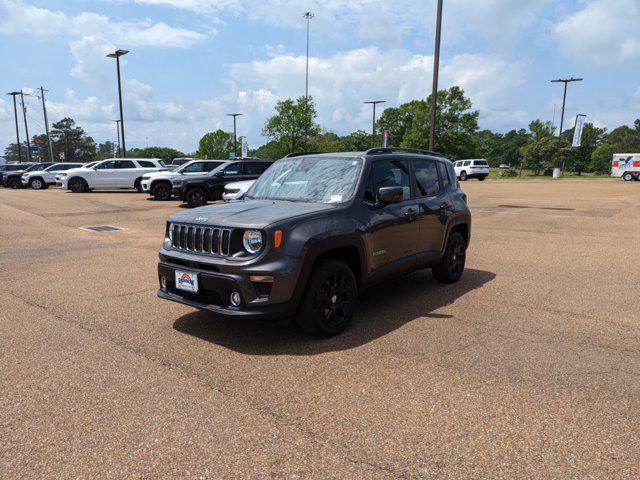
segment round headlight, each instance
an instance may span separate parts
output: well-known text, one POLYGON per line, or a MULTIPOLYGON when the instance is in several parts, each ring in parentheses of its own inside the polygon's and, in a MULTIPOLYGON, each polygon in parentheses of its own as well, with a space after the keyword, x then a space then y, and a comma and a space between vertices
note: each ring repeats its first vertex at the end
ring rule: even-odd
POLYGON ((252 254, 258 253, 262 249, 263 245, 263 236, 261 231, 255 230, 246 230, 243 236, 243 244, 246 251, 252 254))

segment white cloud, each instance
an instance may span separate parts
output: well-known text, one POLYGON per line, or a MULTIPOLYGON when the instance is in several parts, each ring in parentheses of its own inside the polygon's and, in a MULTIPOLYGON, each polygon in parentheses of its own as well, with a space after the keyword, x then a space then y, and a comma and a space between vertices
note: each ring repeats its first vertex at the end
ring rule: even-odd
POLYGON ((634 66, 640 64, 640 38, 638 34, 638 25, 640 25, 640 2, 636 0, 591 0, 580 10, 568 16, 554 26, 553 31, 563 54, 578 63, 588 66, 610 67, 615 66, 634 66))
POLYGON ((4 99, 0 98, 0 120, 4 120, 9 118, 9 107, 8 103, 4 99))
POLYGON ((156 23, 149 19, 134 21, 114 21, 107 16, 89 12, 85 12, 73 17, 68 16, 62 12, 49 10, 32 6, 18 0, 1 0, 0 5, 0 32, 13 35, 32 34, 41 37, 56 35, 62 35, 74 38, 92 35, 99 35, 115 43, 130 46, 137 46, 171 48, 180 48, 187 47, 204 40, 205 35, 188 29, 172 27, 163 22, 156 23))

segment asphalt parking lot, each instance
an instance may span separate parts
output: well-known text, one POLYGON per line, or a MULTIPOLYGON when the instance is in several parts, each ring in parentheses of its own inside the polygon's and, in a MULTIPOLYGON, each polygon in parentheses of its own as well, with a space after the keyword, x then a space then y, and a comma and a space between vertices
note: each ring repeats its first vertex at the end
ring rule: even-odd
POLYGON ((474 222, 466 274, 460 283, 447 286, 436 283, 429 272, 420 272, 365 292, 351 328, 340 337, 324 340, 311 339, 295 329, 267 323, 223 320, 156 298, 156 262, 167 216, 179 209, 178 203, 149 201, 144 194, 112 192, 75 195, 53 188, 42 192, 0 189, 0 302, 0 478, 584 478, 638 478, 640 474, 640 317, 638 310, 640 221, 640 184, 612 180, 465 182, 474 222), (124 231, 92 233, 78 227, 113 224, 124 231))

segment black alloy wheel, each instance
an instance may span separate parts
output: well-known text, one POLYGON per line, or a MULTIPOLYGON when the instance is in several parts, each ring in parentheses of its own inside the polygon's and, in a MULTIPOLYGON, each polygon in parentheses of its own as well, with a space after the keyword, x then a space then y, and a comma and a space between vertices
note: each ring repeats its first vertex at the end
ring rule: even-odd
POLYGON ((8 187, 12 189, 21 189, 22 187, 22 183, 21 179, 16 177, 13 177, 9 179, 8 183, 8 187))
POLYGON ((165 182, 161 182, 154 185, 152 189, 152 193, 153 197, 157 200, 161 200, 162 201, 170 199, 172 194, 172 187, 165 182))
POLYGON ((75 193, 83 193, 87 191, 88 190, 88 186, 85 180, 81 178, 73 178, 69 180, 68 185, 69 190, 70 190, 75 193))
POLYGON ((194 208, 206 205, 208 200, 206 192, 199 188, 194 188, 188 192, 185 199, 187 203, 190 208, 194 208))
POLYGON ((446 250, 441 260, 432 270, 435 278, 442 283, 455 283, 460 279, 464 271, 466 258, 466 243, 462 235, 458 232, 452 232, 447 243, 446 250))
POLYGON ((354 275, 350 268, 343 262, 335 260, 325 260, 315 267, 305 291, 298 317, 298 323, 303 330, 311 335, 327 337, 335 336, 345 330, 352 318, 357 298, 357 283, 354 275))
POLYGON ((467 179, 467 173, 464 171, 463 170, 460 174, 460 180, 462 181, 466 181, 467 179))

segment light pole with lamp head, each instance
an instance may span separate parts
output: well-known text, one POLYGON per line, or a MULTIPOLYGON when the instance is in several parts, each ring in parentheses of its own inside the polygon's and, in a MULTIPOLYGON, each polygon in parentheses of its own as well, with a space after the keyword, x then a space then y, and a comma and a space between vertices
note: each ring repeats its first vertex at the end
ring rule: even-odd
POLYGON ((386 101, 380 100, 376 100, 374 101, 366 101, 363 103, 367 104, 371 104, 373 108, 373 112, 372 133, 372 148, 375 148, 375 133, 376 111, 376 105, 386 103, 386 101))
POLYGON ((120 62, 120 57, 125 55, 130 52, 127 50, 118 49, 115 52, 107 54, 108 58, 116 58, 117 76, 118 85, 119 105, 120 119, 121 139, 122 157, 126 159, 126 149, 124 128, 123 111, 122 94, 121 85, 120 62))

